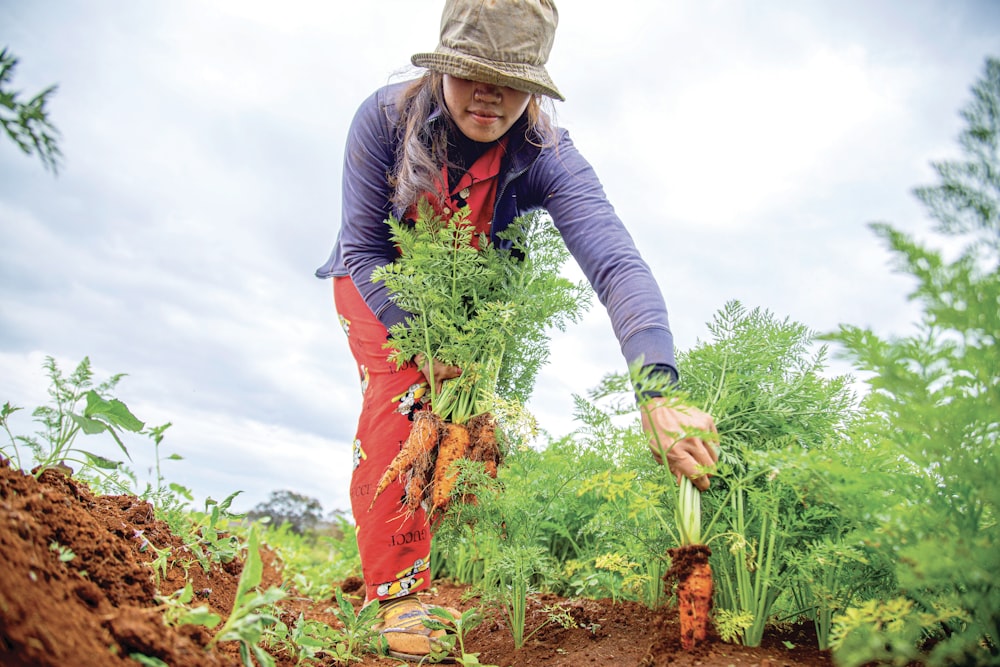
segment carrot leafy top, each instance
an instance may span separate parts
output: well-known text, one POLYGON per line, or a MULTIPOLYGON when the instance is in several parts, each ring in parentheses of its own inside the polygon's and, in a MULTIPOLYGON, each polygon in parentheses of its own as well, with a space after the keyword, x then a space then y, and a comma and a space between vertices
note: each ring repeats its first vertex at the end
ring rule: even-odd
POLYGON ((472 244, 474 231, 468 221, 468 209, 463 209, 446 218, 438 215, 425 199, 419 202, 417 219, 412 224, 390 217, 391 238, 401 252, 398 260, 374 271, 371 280, 384 282, 393 301, 412 316, 390 328, 389 359, 402 366, 419 354, 463 369, 461 377, 446 381, 439 393, 431 381, 431 408, 443 418, 460 423, 490 408, 495 398, 524 403, 529 397, 538 371, 548 358, 548 332, 554 327, 564 330, 568 321, 577 322, 589 305, 591 290, 585 282, 575 283, 559 274, 570 254, 550 219, 538 211, 517 218, 499 237, 512 245, 510 249, 499 248, 482 235, 478 240, 479 250, 472 244))

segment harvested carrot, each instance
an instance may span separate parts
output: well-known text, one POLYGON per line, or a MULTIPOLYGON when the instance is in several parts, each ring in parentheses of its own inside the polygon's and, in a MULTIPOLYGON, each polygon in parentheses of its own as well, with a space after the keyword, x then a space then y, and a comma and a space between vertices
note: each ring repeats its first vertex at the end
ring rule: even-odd
POLYGON ((495 421, 490 413, 483 413, 470 419, 468 423, 470 432, 471 444, 469 459, 484 463, 486 473, 495 479, 497 473, 497 468, 502 457, 496 437, 496 425, 495 421))
POLYGON ((374 493, 370 507, 374 505, 375 501, 388 486, 407 471, 420 454, 432 451, 437 445, 442 423, 440 417, 428 410, 422 410, 415 413, 413 423, 408 437, 400 451, 387 468, 379 482, 374 493))
POLYGON ((706 639, 708 629, 713 590, 712 571, 709 563, 710 549, 706 545, 694 544, 679 547, 668 550, 671 560, 671 567, 664 578, 677 578, 677 593, 681 634, 680 638, 682 647, 686 650, 690 650, 706 639))
POLYGON ((406 504, 408 512, 413 513, 419 509, 425 499, 425 494, 433 474, 434 458, 433 452, 425 452, 420 454, 414 462, 407 485, 406 496, 406 504))
POLYGON ((440 439, 433 480, 432 499, 432 513, 436 515, 443 511, 447 506, 452 490, 457 479, 458 473, 450 469, 455 461, 468 455, 471 440, 469 431, 464 425, 447 422, 444 426, 444 433, 440 439))

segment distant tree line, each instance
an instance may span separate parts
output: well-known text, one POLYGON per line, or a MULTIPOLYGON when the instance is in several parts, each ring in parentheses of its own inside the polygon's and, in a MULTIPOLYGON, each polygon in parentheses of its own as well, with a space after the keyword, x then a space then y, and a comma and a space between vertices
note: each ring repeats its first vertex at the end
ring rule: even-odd
POLYGON ((246 515, 250 521, 268 520, 272 526, 279 527, 288 523, 290 530, 298 534, 317 533, 340 533, 340 523, 337 519, 345 513, 341 510, 334 510, 325 519, 322 504, 315 498, 288 490, 273 490, 266 501, 259 503, 246 515))

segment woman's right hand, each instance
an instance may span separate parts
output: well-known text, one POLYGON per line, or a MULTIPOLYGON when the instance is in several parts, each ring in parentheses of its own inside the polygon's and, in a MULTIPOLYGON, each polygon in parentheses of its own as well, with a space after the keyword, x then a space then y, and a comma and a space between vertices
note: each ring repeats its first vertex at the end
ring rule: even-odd
POLYGON ((448 365, 434 359, 432 363, 428 362, 424 354, 418 354, 414 357, 414 361, 428 382, 431 383, 433 369, 433 381, 435 385, 435 394, 440 393, 442 389, 442 385, 444 380, 452 379, 458 377, 462 374, 462 369, 456 366, 448 365))

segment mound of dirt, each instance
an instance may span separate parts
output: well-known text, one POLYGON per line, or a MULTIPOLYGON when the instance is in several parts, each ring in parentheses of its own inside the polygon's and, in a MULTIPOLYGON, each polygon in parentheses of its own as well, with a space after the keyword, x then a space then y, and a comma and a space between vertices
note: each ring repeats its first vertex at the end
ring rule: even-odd
MULTIPOLYGON (((172 667, 224 667, 240 665, 237 643, 225 642, 206 649, 212 634, 202 626, 167 627, 155 595, 174 593, 191 580, 197 601, 225 618, 233 605, 242 562, 214 563, 207 571, 192 558, 184 558, 185 544, 155 517, 150 505, 133 496, 94 496, 87 487, 59 472, 48 470, 37 480, 0 461, 0 664, 10 667, 135 667, 134 653, 157 658, 172 667), (156 584, 152 565, 157 551, 169 547, 174 557, 156 584)), ((761 648, 748 648, 713 640, 692 652, 681 651, 675 608, 652 610, 634 603, 562 598, 542 594, 531 599, 526 627, 531 630, 550 617, 546 610, 558 605, 575 622, 566 627, 550 622, 517 651, 501 617, 491 616, 468 636, 466 649, 480 653, 480 662, 504 667, 605 665, 653 667, 664 666, 832 666, 829 653, 817 651, 814 633, 806 626, 790 628, 784 636, 769 636, 761 648)), ((283 620, 290 623, 301 614, 336 627, 338 621, 328 612, 333 600, 313 602, 293 595, 280 603, 283 620)), ((438 603, 464 610, 478 605, 466 587, 440 581, 426 595, 438 603)), ((264 549, 263 588, 281 584, 280 563, 264 549)), ((371 655, 361 666, 400 665, 397 660, 371 655)), ((290 667, 296 663, 287 656, 275 655, 278 667, 290 667)), ((359 590, 358 581, 337 582, 347 592, 359 590)))

